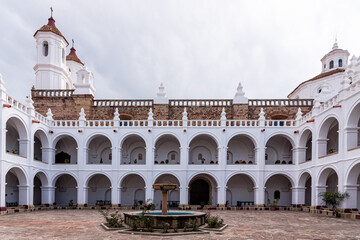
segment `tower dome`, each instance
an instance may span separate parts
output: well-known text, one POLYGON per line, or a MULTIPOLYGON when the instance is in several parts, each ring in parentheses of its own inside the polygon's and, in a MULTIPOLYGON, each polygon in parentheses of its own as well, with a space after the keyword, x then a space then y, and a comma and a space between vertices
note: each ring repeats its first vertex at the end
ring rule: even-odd
POLYGON ((68 43, 66 39, 62 34, 58 28, 56 27, 54 18, 51 16, 48 20, 48 24, 43 26, 35 32, 34 37, 40 32, 51 32, 56 34, 64 39, 68 46, 69 43, 68 43))
POLYGON ((328 72, 340 69, 345 69, 347 65, 349 53, 347 50, 339 49, 338 44, 336 38, 335 41, 333 45, 332 50, 328 53, 321 59, 322 65, 322 73, 328 72))
POLYGON ((66 57, 66 61, 74 61, 83 65, 84 65, 80 59, 78 57, 76 53, 76 50, 73 46, 70 50, 70 52, 66 57))

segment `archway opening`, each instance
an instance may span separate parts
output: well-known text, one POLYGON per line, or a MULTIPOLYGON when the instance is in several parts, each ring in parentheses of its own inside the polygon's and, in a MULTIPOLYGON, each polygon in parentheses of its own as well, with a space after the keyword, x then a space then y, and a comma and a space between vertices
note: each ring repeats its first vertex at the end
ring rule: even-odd
POLYGON ((21 169, 15 167, 15 168, 10 169, 7 173, 5 177, 5 181, 6 185, 5 190, 5 197, 6 207, 15 207, 19 205, 27 205, 28 188, 27 181, 26 177, 24 173, 21 169))
MULTIPOLYGON (((177 209, 179 205, 180 201, 180 195, 179 188, 173 190, 169 190, 167 194, 167 199, 168 209, 177 209)), ((177 178, 173 175, 169 174, 163 174, 156 179, 155 184, 162 183, 170 183, 177 184, 180 188, 180 183, 177 178)), ((159 190, 155 190, 154 195, 154 202, 157 208, 161 210, 162 202, 162 192, 159 190)))
POLYGON ((313 160, 312 159, 312 132, 308 129, 306 130, 305 130, 300 139, 299 144, 299 163, 300 163, 313 160))
POLYGON ((354 166, 351 169, 347 178, 347 180, 346 184, 348 188, 347 191, 349 195, 349 199, 345 200, 347 203, 347 208, 351 208, 353 209, 355 208, 360 209, 360 163, 359 163, 354 166))
POLYGON ((280 206, 290 206, 292 203, 292 184, 288 178, 284 175, 280 174, 276 174, 276 175, 271 176, 267 181, 265 185, 266 190, 265 191, 265 202, 268 203, 269 201, 272 202, 277 198, 279 199, 278 204, 280 206))
POLYGON ((337 119, 331 117, 324 122, 320 129, 318 143, 318 156, 321 157, 331 154, 334 154, 338 152, 338 133, 339 127, 337 119))
POLYGON ((74 138, 70 136, 64 135, 66 136, 61 136, 56 143, 55 148, 55 164, 77 164, 77 149, 78 147, 76 142, 74 138))
POLYGON ((43 158, 46 156, 43 156, 43 149, 47 147, 48 147, 48 142, 46 134, 41 130, 37 130, 34 135, 34 152, 33 159, 37 161, 48 162, 48 160, 43 158))
POLYGON ((190 146, 189 153, 189 164, 218 164, 218 146, 214 139, 211 136, 204 134, 197 136, 190 142, 189 148, 190 146))
POLYGON ((347 148, 348 150, 352 150, 360 147, 360 103, 356 105, 356 106, 351 112, 347 125, 345 133, 346 134, 347 144, 347 148))
POLYGON ((132 135, 127 137, 124 141, 122 145, 122 149, 121 164, 146 164, 146 144, 143 138, 137 135, 132 135))
POLYGON ((172 135, 166 135, 162 136, 157 140, 155 144, 154 161, 155 164, 180 164, 180 143, 177 138, 172 135))
POLYGON ((36 207, 36 205, 40 205, 42 204, 42 200, 41 185, 42 187, 41 181, 38 176, 35 176, 34 178, 34 182, 33 199, 33 203, 36 207))
POLYGON ((131 205, 131 206, 135 205, 135 206, 144 204, 146 199, 145 198, 145 183, 144 179, 140 176, 135 174, 131 174, 129 175, 128 175, 122 180, 121 185, 121 204, 124 205, 131 205))
POLYGON ((209 205, 216 204, 217 200, 217 184, 214 178, 209 175, 205 174, 201 174, 196 176, 190 181, 189 186, 189 204, 192 205, 209 205))
POLYGON ((28 139, 26 129, 24 125, 18 118, 12 117, 6 122, 6 152, 12 154, 19 155, 17 156, 27 157, 27 149, 28 139))
POLYGON ((97 174, 93 176, 88 180, 88 186, 87 184, 88 190, 88 198, 87 203, 90 205, 111 205, 111 182, 108 177, 102 174, 97 174))
POLYGON ((290 142, 288 138, 282 135, 276 135, 272 137, 271 137, 266 144, 265 163, 266 165, 271 164, 293 164, 293 151, 292 153, 293 146, 291 142, 290 142))
POLYGON ((74 177, 68 174, 64 174, 60 176, 56 179, 55 186, 55 201, 56 205, 69 205, 72 201, 73 205, 77 205, 77 183, 74 177))
POLYGON ((227 204, 233 206, 245 206, 254 205, 254 184, 251 178, 248 176, 244 174, 236 174, 229 179, 227 183, 227 187, 226 200, 227 204))
POLYGON ((227 156, 227 164, 254 164, 256 159, 255 152, 255 146, 253 142, 248 136, 244 135, 237 135, 230 140, 227 147, 228 147, 227 156))
POLYGON ((88 164, 111 164, 112 162, 112 146, 110 140, 106 137, 101 135, 97 135, 90 140, 88 144, 88 148, 87 161, 88 164))

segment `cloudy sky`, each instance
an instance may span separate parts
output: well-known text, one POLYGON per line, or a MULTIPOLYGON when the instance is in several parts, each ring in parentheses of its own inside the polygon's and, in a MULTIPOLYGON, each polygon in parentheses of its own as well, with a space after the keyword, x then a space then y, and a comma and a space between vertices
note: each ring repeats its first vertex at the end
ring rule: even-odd
POLYGON ((360 22, 360 1, 281 1, 258 1, 162 0, 133 0, 129 1, 109 0, 98 1, 80 0, 75 1, 69 0, 56 1, 52 0, 12 1, 0 0, 0 72, 3 76, 8 92, 17 99, 23 100, 34 83, 35 47, 34 32, 47 22, 50 12, 49 7, 53 6, 56 25, 70 43, 74 37, 78 56, 95 75, 96 98, 118 98, 135 99, 154 98, 160 83, 164 83, 169 98, 233 98, 239 81, 243 85, 247 98, 284 98, 300 83, 320 73, 321 69, 320 59, 330 50, 337 34, 340 49, 347 49, 353 55, 360 55, 360 32, 357 27, 360 22))

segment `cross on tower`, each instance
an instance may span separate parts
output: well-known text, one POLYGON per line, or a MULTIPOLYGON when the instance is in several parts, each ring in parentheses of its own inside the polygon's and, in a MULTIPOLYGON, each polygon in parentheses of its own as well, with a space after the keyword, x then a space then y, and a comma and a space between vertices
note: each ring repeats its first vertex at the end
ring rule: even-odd
POLYGON ((72 39, 72 48, 74 48, 74 39, 72 39))
POLYGON ((52 16, 53 10, 51 6, 50 8, 51 12, 51 18, 52 16))

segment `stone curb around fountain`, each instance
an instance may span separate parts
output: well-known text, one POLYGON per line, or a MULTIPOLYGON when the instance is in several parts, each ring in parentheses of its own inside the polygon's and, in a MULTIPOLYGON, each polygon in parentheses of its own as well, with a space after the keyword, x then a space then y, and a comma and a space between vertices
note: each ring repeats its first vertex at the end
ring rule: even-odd
POLYGON ((111 228, 107 226, 105 225, 107 224, 102 223, 99 225, 103 227, 105 231, 116 231, 126 229, 126 226, 125 226, 118 228, 111 228))
POLYGON ((224 224, 222 227, 218 228, 211 228, 204 226, 206 227, 199 227, 200 230, 211 231, 217 232, 221 232, 226 228, 228 227, 228 224, 224 224))
POLYGON ((117 232, 121 234, 136 235, 155 236, 167 237, 168 236, 180 236, 197 235, 210 234, 210 232, 208 231, 201 230, 190 232, 192 231, 187 232, 167 233, 149 232, 145 232, 126 230, 121 230, 117 232))

